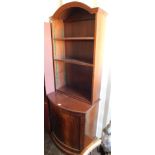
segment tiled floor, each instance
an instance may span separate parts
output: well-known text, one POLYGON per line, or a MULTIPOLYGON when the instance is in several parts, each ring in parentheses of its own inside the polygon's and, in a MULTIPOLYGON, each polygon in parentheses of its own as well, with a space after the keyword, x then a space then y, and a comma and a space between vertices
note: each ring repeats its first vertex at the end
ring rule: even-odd
MULTIPOLYGON (((47 133, 45 133, 44 136, 44 155, 66 155, 63 153, 55 146, 47 133)), ((91 153, 91 155, 104 155, 101 153, 99 153, 95 150, 94 149, 91 153)))

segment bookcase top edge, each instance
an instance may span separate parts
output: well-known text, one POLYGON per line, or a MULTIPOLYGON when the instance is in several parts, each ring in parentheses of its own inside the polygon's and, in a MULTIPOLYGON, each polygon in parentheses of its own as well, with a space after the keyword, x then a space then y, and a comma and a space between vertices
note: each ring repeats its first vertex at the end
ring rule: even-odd
POLYGON ((59 19, 61 15, 62 15, 65 10, 75 7, 78 7, 87 11, 91 14, 95 14, 99 12, 104 14, 107 15, 107 12, 102 9, 98 7, 92 8, 89 6, 81 2, 74 1, 72 2, 66 3, 58 8, 53 15, 48 18, 51 20, 59 19))

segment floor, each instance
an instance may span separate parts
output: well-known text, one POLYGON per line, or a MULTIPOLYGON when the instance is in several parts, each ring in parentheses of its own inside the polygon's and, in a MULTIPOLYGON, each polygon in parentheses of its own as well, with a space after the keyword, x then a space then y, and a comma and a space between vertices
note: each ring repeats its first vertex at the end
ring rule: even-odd
POLYGON ((61 151, 60 152, 56 146, 55 146, 47 133, 45 133, 44 136, 44 155, 64 155, 61 151))
MULTIPOLYGON (((45 133, 44 136, 44 155, 66 155, 63 153, 55 146, 47 133, 45 133)), ((103 153, 98 153, 97 150, 93 150, 91 153, 91 155, 103 155, 103 153)))

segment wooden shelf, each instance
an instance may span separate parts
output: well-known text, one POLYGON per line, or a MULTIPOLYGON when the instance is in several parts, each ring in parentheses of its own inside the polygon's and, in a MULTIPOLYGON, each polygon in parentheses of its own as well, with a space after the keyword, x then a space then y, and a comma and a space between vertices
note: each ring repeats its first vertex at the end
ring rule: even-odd
POLYGON ((91 20, 95 20, 95 17, 82 17, 78 19, 74 18, 65 20, 64 22, 75 22, 84 21, 91 20))
POLYGON ((71 40, 69 41, 74 40, 94 40, 94 37, 66 37, 62 38, 54 38, 54 40, 71 40))
POLYGON ((93 67, 93 64, 92 64, 85 62, 74 59, 61 59, 55 58, 54 61, 62 61, 66 63, 68 63, 80 65, 84 66, 93 67))
POLYGON ((81 90, 79 91, 68 86, 64 86, 58 89, 57 90, 66 94, 69 96, 70 96, 77 99, 77 98, 80 99, 85 102, 90 103, 90 99, 91 97, 88 91, 81 90))
POLYGON ((62 93, 54 92, 52 94, 51 92, 48 96, 49 100, 51 101, 50 103, 51 105, 51 102, 57 106, 59 106, 59 107, 64 109, 68 111, 82 113, 86 113, 91 107, 90 105, 84 102, 82 102, 73 98, 70 97, 62 93))

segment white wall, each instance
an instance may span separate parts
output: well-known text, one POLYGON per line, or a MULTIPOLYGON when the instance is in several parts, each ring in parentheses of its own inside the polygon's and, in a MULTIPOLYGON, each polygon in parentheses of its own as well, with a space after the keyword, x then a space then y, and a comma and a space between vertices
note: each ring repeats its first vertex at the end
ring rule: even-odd
MULTIPOLYGON (((76 0, 76 1, 84 3, 92 7, 94 6, 94 4, 95 0, 76 0)), ((62 0, 63 4, 74 1, 72 0, 62 0)))
POLYGON ((49 1, 45 1, 44 12, 44 22, 48 22, 49 21, 49 17, 53 15, 54 12, 61 6, 62 2, 62 0, 47 0, 49 1))
POLYGON ((107 124, 111 119, 111 106, 110 99, 111 81, 110 73, 111 57, 111 26, 110 11, 111 5, 110 7, 110 2, 106 0, 97 0, 97 4, 96 5, 104 10, 108 13, 106 21, 106 27, 104 49, 103 67, 102 74, 102 79, 101 92, 100 96, 101 100, 98 119, 97 134, 96 132, 97 137, 100 137, 102 132, 102 130, 107 124))

